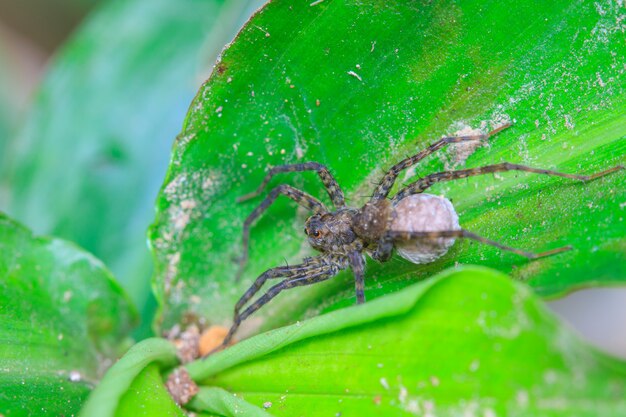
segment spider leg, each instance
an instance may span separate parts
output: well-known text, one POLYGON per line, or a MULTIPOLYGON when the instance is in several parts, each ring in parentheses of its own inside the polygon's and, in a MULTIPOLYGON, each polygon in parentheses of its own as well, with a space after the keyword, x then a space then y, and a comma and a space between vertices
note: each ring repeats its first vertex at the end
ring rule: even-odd
POLYGON ((425 232, 392 231, 387 233, 387 237, 397 241, 406 241, 416 239, 452 238, 465 238, 475 240, 484 244, 496 247, 502 250, 511 252, 530 259, 536 259, 553 255, 573 249, 570 245, 538 253, 530 252, 507 246, 495 241, 483 237, 463 229, 460 230, 433 231, 425 232))
POLYGON ((452 171, 447 171, 431 174, 409 185, 400 191, 393 197, 392 201, 397 202, 410 195, 421 193, 436 183, 441 182, 498 172, 515 171, 521 171, 546 175, 555 176, 582 181, 591 181, 622 169, 624 169, 624 166, 619 165, 609 169, 589 175, 568 174, 546 169, 540 169, 506 162, 502 163, 475 168, 452 171))
POLYGON ((323 165, 316 162, 308 162, 304 163, 282 165, 271 168, 256 191, 250 193, 240 197, 236 201, 242 202, 255 197, 259 195, 275 174, 286 172, 318 171, 317 172, 325 187, 332 201, 336 208, 345 207, 345 199, 344 194, 337 182, 328 169, 323 165))
POLYGON ((359 251, 352 251, 348 255, 349 264, 353 272, 355 280, 355 290, 356 294, 357 304, 361 304, 365 303, 364 286, 364 261, 362 256, 359 251))
POLYGON ((386 237, 379 239, 376 249, 372 252, 371 257, 379 262, 387 262, 391 257, 393 250, 394 246, 393 239, 386 237))
POLYGON ((273 286, 264 294, 242 312, 240 313, 236 312, 234 318, 233 323, 227 335, 221 345, 217 350, 227 346, 238 329, 242 321, 258 310, 279 294, 283 290, 301 286, 311 285, 329 279, 337 273, 338 269, 335 265, 326 265, 325 267, 309 271, 285 280, 273 286))
POLYGON ((484 140, 511 126, 507 123, 486 134, 480 135, 445 137, 441 139, 415 155, 407 158, 394 165, 384 176, 374 191, 374 192, 369 202, 373 202, 385 199, 388 195, 395 182, 400 172, 416 164, 421 160, 449 144, 471 141, 484 140))
POLYGON ((295 201, 300 205, 316 213, 327 213, 328 211, 324 205, 318 200, 306 193, 288 185, 283 184, 278 186, 272 190, 253 212, 244 220, 242 241, 243 247, 243 251, 242 255, 239 259, 239 268, 235 277, 235 281, 239 281, 242 275, 249 257, 249 242, 250 230, 253 223, 265 210, 267 210, 280 195, 284 195, 295 201))
POLYGON ((323 265, 323 257, 310 258, 306 263, 289 266, 282 266, 273 268, 266 271, 258 277, 252 285, 236 303, 234 311, 234 316, 236 317, 245 304, 259 291, 268 279, 281 278, 291 278, 305 275, 311 271, 311 270, 318 269, 323 265))

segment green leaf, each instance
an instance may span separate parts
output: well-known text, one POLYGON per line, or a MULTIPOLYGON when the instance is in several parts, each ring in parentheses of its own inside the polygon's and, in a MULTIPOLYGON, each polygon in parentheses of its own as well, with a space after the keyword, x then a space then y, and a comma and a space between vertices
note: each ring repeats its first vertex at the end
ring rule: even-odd
POLYGON ((70 243, 58 239, 33 236, 29 230, 0 214, 0 342, 0 360, 2 367, 0 374, 0 412, 6 416, 34 415, 43 416, 70 415, 77 412, 83 400, 112 360, 128 346, 126 339, 137 320, 137 315, 129 300, 100 261, 70 243))
POLYGON ((221 416, 230 417, 235 417, 239 415, 244 415, 247 417, 270 417, 272 416, 259 407, 253 406, 240 398, 222 389, 214 387, 208 388, 200 388, 199 392, 189 404, 189 407, 195 411, 217 413, 221 416))
POLYGON ((461 415, 572 416, 623 415, 626 411, 626 363, 609 358, 585 345, 567 328, 561 325, 528 288, 509 279, 506 275, 486 268, 468 267, 442 273, 431 279, 360 306, 351 307, 253 337, 205 359, 186 365, 193 379, 207 385, 225 388, 252 404, 269 406, 268 411, 277 416, 358 416, 381 415, 387 416, 420 415, 455 416, 461 415))
MULTIPOLYGON (((221 56, 221 60, 191 106, 157 204, 158 213, 150 237, 156 259, 155 284, 164 329, 195 315, 214 323, 228 323, 234 303, 262 270, 287 262, 291 264, 312 253, 301 230, 306 214, 284 200, 274 205, 252 230, 251 261, 240 284, 233 281, 237 266, 233 259, 241 255, 242 222, 261 199, 237 205, 236 198, 257 188, 269 166, 306 161, 326 163, 346 192, 351 206, 361 206, 387 168, 438 139, 466 127, 488 129, 510 119, 514 125, 493 138, 466 160, 469 168, 506 161, 587 174, 626 163, 624 71, 626 52, 620 3, 561 0, 539 4, 509 0, 417 3, 398 1, 384 3, 355 1, 294 2, 275 0, 255 15, 221 56)), ((626 175, 621 172, 584 185, 560 178, 510 173, 438 184, 429 191, 447 196, 455 203, 462 226, 488 238, 523 249, 541 251, 571 244, 575 250, 533 262, 480 244, 462 240, 442 259, 421 267, 397 259, 384 265, 368 265, 366 294, 369 299, 388 293, 458 263, 487 265, 526 281, 541 295, 552 296, 583 286, 622 283, 626 277, 626 175)), ((285 293, 248 322, 248 333, 354 303, 353 281, 348 272, 326 283, 285 293)), ((399 177, 402 183, 444 169, 454 155, 447 149, 399 177)), ((320 181, 313 173, 280 175, 269 186, 288 182, 326 200, 320 181)))
POLYGON ((165 386, 157 365, 151 364, 142 371, 133 382, 128 391, 124 396, 121 401, 115 415, 120 417, 135 416, 186 417, 181 409, 172 399, 165 386))
POLYGON ((143 311, 147 303, 151 263, 144 234, 153 216, 153 203, 167 166, 172 141, 179 129, 192 98, 216 56, 257 2, 212 0, 147 0, 131 1, 117 0, 108 2, 91 15, 54 60, 38 93, 24 129, 9 149, 11 196, 10 213, 39 233, 51 234, 74 241, 100 258, 108 265, 143 311))
MULTIPOLYGON (((161 372, 175 366, 177 362, 176 351, 172 343, 166 340, 153 338, 145 340, 136 345, 109 370, 99 385, 91 394, 80 415, 87 417, 140 416, 183 416, 182 411, 172 400, 163 383, 161 372)), ((229 416, 244 412, 246 416, 269 416, 263 410, 247 403, 220 388, 202 388, 188 406, 196 411, 217 413, 223 416, 229 416)))
POLYGON ((131 348, 116 364, 111 367, 96 389, 92 393, 81 411, 81 416, 90 417, 108 417, 128 415, 144 415, 148 416, 157 415, 181 415, 180 411, 166 392, 159 374, 159 369, 166 369, 175 366, 177 362, 176 349, 168 340, 153 338, 144 340, 131 348))

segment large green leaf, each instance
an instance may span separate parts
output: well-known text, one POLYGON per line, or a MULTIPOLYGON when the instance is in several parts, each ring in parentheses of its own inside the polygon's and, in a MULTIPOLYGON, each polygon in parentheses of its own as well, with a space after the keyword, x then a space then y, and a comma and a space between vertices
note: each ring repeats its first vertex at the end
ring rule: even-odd
POLYGON ((604 356, 585 345, 547 311, 540 300, 525 286, 512 281, 504 274, 491 270, 473 267, 450 271, 372 302, 323 315, 301 323, 256 336, 210 357, 187 365, 193 378, 207 385, 226 388, 244 400, 262 407, 275 416, 400 416, 404 415, 439 416, 599 416, 617 416, 626 414, 626 364, 604 356))
POLYGON ((136 312, 127 298, 100 261, 71 244, 58 239, 34 236, 22 226, 0 214, 0 360, 2 367, 0 374, 0 414, 7 416, 55 416, 76 413, 84 399, 106 368, 128 345, 125 341, 137 318, 136 312))
POLYGON ((153 216, 153 203, 167 166, 172 141, 179 129, 192 98, 224 44, 229 41, 256 2, 213 0, 138 0, 134 1, 117 0, 104 3, 82 26, 54 60, 39 91, 24 128, 9 149, 11 196, 10 213, 39 233, 51 234, 74 241, 105 261, 139 306, 144 306, 149 293, 150 259, 145 242, 145 232, 153 216))
MULTIPOLYGON (((255 336, 213 355, 186 365, 188 373, 200 386, 198 394, 184 407, 193 411, 226 416, 295 416, 375 416, 428 415, 447 416, 469 415, 476 416, 512 415, 517 416, 618 416, 626 412, 626 362, 615 360, 589 347, 556 319, 532 291, 499 272, 481 267, 465 267, 451 270, 382 298, 255 336)), ((173 344, 163 339, 149 339, 135 346, 110 369, 81 412, 83 416, 145 415, 149 416, 178 415, 178 411, 167 397, 160 374, 175 366, 176 359, 173 344)))
MULTIPOLYGON (((175 147, 173 158, 158 201, 158 213, 150 235, 156 258, 155 283, 163 328, 197 315, 211 322, 228 323, 233 304, 261 271, 285 262, 294 263, 311 253, 301 229, 306 215, 290 202, 280 201, 253 227, 250 263, 240 284, 232 282, 238 265, 232 260, 240 255, 242 222, 261 199, 236 205, 235 198, 256 189, 269 166, 312 160, 328 165, 346 191, 351 205, 362 205, 385 169, 440 137, 467 127, 489 129, 509 118, 514 125, 493 138, 467 160, 468 167, 508 161, 572 172, 590 173, 626 162, 624 71, 626 60, 622 4, 611 1, 560 0, 542 3, 513 1, 369 2, 346 0, 295 2, 275 0, 255 15, 223 54, 213 74, 197 95, 175 147)), ((397 259, 385 265, 368 265, 366 294, 371 300, 457 263, 485 264, 527 281, 540 295, 553 296, 580 286, 623 282, 626 277, 626 222, 624 216, 626 177, 623 171, 588 184, 532 175, 508 173, 436 185, 431 191, 453 199, 465 228, 512 246, 539 251, 571 244, 575 250, 533 262, 472 242, 458 242, 446 256, 430 265, 418 266, 397 259)), ((343 274, 326 284, 295 290, 281 296, 247 323, 253 330, 355 302, 351 274, 343 274)), ((284 174, 269 185, 289 182, 325 199, 319 179, 313 174, 284 174)), ((454 154, 443 151, 400 178, 404 183, 419 175, 444 169, 454 154)))
POLYGON ((199 389, 197 396, 189 403, 189 408, 196 411, 215 413, 221 416, 228 417, 235 417, 242 414, 248 417, 272 417, 263 408, 252 405, 241 398, 217 387, 205 387, 199 389))

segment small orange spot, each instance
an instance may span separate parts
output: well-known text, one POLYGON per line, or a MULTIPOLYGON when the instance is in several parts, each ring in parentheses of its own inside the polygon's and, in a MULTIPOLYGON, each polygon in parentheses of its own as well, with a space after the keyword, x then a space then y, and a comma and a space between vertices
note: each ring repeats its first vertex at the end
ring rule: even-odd
POLYGON ((373 398, 373 401, 375 405, 380 405, 382 400, 382 397, 379 395, 378 395, 373 398))
POLYGON ((222 326, 214 325, 205 330, 200 337, 199 344, 199 352, 201 356, 204 356, 212 351, 216 348, 220 346, 223 341, 228 333, 228 328, 222 326))

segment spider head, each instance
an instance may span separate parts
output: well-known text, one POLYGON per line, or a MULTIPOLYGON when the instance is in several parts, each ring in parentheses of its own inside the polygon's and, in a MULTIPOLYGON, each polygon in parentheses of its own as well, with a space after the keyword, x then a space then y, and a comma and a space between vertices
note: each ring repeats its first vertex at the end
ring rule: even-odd
POLYGON ((356 239, 356 235, 351 228, 353 212, 347 210, 331 213, 319 214, 315 214, 308 218, 306 222, 304 231, 307 236, 310 244, 316 249, 322 252, 342 253, 344 248, 352 243, 356 239))

